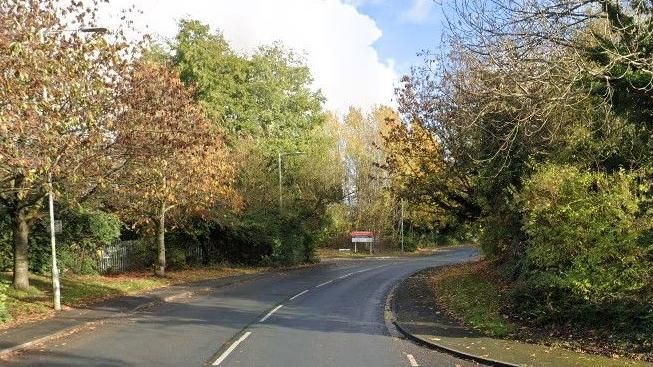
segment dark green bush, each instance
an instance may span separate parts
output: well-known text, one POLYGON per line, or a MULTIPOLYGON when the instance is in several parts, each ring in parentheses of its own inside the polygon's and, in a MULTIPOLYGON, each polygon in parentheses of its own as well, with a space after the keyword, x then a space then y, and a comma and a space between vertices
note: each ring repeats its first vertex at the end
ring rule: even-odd
POLYGON ((610 174, 585 172, 571 166, 543 165, 526 181, 517 201, 523 211, 523 229, 527 236, 525 243, 525 256, 521 264, 519 281, 514 291, 516 309, 532 319, 544 322, 550 321, 563 322, 571 320, 591 323, 599 319, 617 326, 638 320, 652 326, 650 305, 652 280, 651 243, 643 240, 651 228, 651 217, 640 210, 641 199, 636 175, 622 172, 610 174))
POLYGON ((297 215, 288 215, 282 218, 282 223, 276 241, 275 239, 271 258, 274 263, 281 265, 292 265, 305 262, 315 262, 315 248, 316 242, 312 236, 311 229, 307 227, 305 221, 297 215))
MULTIPOLYGON (((61 218, 63 226, 63 232, 57 235, 57 256, 59 268, 63 271, 68 271, 78 274, 97 274, 98 250, 117 241, 120 236, 122 223, 117 216, 109 213, 77 207, 71 207, 61 211, 61 218)), ((49 223, 45 219, 36 226, 30 239, 30 250, 35 250, 30 253, 35 255, 30 258, 30 265, 36 268, 39 273, 49 273, 51 268, 49 223)))
POLYGON ((144 239, 134 240, 129 244, 130 264, 131 268, 136 269, 151 269, 157 260, 157 248, 154 243, 154 240, 150 238, 142 238, 144 239))
POLYGON ((265 259, 269 259, 272 253, 273 243, 273 238, 270 234, 271 230, 262 224, 254 220, 246 219, 237 224, 230 226, 215 224, 209 228, 206 241, 203 241, 203 248, 205 252, 205 262, 210 263, 216 263, 227 262, 235 264, 254 265, 261 263, 265 259))
POLYGON ((0 212, 0 271, 11 271, 13 264, 12 229, 10 225, 10 220, 8 216, 0 212))

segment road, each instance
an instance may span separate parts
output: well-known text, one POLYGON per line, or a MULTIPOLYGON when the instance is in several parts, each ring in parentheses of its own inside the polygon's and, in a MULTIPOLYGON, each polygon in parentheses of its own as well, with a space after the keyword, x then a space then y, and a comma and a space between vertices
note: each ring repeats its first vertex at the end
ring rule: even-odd
POLYGON ((424 348, 389 333, 384 318, 384 308, 388 292, 399 280, 423 268, 468 260, 478 253, 473 249, 454 249, 427 257, 350 260, 336 261, 327 265, 282 273, 272 273, 263 277, 219 289, 204 295, 168 303, 95 326, 18 355, 6 363, 13 366, 223 366, 273 366, 277 367, 312 366, 471 366, 475 364, 424 348))

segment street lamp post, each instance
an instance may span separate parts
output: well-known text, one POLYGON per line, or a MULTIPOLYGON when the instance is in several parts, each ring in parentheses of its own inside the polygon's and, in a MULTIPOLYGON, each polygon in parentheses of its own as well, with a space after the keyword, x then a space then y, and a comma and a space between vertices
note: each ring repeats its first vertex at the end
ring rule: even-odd
POLYGON ((404 253, 404 200, 402 197, 401 202, 401 222, 400 226, 401 240, 401 252, 404 253))
POLYGON ((282 193, 283 189, 282 184, 282 156, 301 155, 306 153, 299 151, 295 151, 293 152, 279 152, 278 155, 278 170, 279 192, 279 210, 280 214, 281 214, 283 207, 283 200, 282 193))
MULTIPOLYGON (((48 201, 49 211, 50 231, 52 266, 53 303, 54 309, 58 311, 61 310, 60 278, 59 270, 57 266, 55 224, 53 197, 52 168, 48 169, 48 201)), ((108 29, 100 27, 88 27, 86 28, 82 28, 70 30, 56 30, 52 31, 42 30, 38 31, 40 43, 45 43, 45 34, 68 33, 74 33, 78 32, 89 33, 106 33, 108 29)), ((47 100, 47 89, 44 85, 43 90, 43 96, 44 100, 47 100)))
POLYGON ((49 213, 51 245, 52 269, 53 300, 54 308, 56 310, 61 310, 60 295, 60 286, 59 271, 57 266, 55 228, 53 202, 53 196, 52 175, 51 170, 48 174, 48 195, 49 213))

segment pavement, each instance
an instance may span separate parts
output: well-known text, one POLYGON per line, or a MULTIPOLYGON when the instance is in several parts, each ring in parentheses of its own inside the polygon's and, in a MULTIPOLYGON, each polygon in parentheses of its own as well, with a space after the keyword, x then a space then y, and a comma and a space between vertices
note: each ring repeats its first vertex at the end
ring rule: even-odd
MULTIPOLYGON (((166 302, 159 294, 145 307, 107 307, 102 311, 111 316, 99 319, 83 314, 74 319, 82 322, 77 329, 53 339, 35 343, 25 350, 4 355, 0 365, 19 366, 275 366, 283 367, 304 366, 435 366, 468 367, 478 364, 429 349, 402 338, 387 325, 385 317, 386 299, 391 289, 401 280, 421 269, 467 261, 479 255, 475 248, 459 248, 443 251, 431 257, 368 259, 330 262, 326 265, 287 272, 269 273, 219 286, 209 282, 173 290, 166 302)), ((0 336, 0 346, 17 344, 19 328, 0 336)), ((29 327, 46 329, 45 324, 35 323, 29 327)))
POLYGON ((467 359, 494 366, 588 367, 593 366, 611 367, 626 366, 651 367, 653 364, 622 358, 611 358, 578 352, 555 346, 549 346, 488 337, 473 329, 466 327, 439 308, 435 301, 436 297, 428 283, 428 279, 436 269, 426 269, 416 273, 400 282, 392 293, 391 306, 394 321, 399 331, 411 339, 423 345, 467 359))
POLYGON ((226 286, 256 278, 259 274, 250 274, 226 277, 218 279, 201 281, 154 290, 139 295, 114 297, 79 309, 71 309, 58 313, 57 317, 20 325, 10 329, 0 330, 0 357, 6 354, 64 335, 69 334, 78 329, 98 323, 108 321, 113 318, 119 318, 134 312, 159 305, 165 302, 170 302, 180 298, 196 296, 206 293, 215 288, 226 286))

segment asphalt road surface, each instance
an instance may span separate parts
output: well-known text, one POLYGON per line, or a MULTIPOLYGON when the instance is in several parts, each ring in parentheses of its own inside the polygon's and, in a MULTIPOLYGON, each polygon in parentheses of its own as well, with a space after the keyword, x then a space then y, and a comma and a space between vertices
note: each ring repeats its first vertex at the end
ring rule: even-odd
POLYGON ((429 257, 350 260, 336 261, 327 265, 283 273, 273 273, 257 279, 217 289, 209 294, 187 299, 182 299, 100 324, 17 355, 4 363, 13 366, 169 366, 268 366, 272 367, 341 366, 345 367, 364 366, 380 367, 385 366, 472 366, 476 364, 433 351, 392 335, 386 326, 384 311, 387 294, 398 281, 423 268, 465 261, 477 255, 476 249, 451 249, 429 257))

